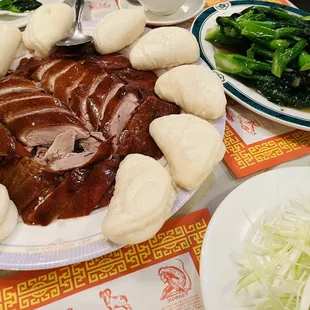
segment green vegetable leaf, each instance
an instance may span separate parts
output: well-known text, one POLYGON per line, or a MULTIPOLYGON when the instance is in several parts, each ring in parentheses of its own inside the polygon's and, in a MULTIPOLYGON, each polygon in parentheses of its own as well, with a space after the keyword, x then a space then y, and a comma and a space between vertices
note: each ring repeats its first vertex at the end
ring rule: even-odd
POLYGON ((4 10, 13 12, 22 13, 28 11, 34 10, 41 6, 43 4, 35 0, 0 0, 0 10, 4 10))

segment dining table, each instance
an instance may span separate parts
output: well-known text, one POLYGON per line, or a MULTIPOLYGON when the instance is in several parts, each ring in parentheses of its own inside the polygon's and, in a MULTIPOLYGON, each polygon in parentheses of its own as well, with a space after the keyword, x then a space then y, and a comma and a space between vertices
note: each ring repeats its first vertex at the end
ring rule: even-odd
MULTIPOLYGON (((306 155, 299 158, 271 167, 241 178, 236 178, 228 165, 223 161, 216 166, 212 174, 202 185, 193 196, 173 217, 173 218, 185 215, 206 208, 208 208, 211 214, 212 215, 228 194, 238 186, 254 176, 262 173, 267 170, 278 169, 284 167, 310 166, 310 155, 306 155)), ((303 10, 310 12, 310 0, 292 0, 291 3, 303 10)), ((15 274, 19 271, 10 271, 0 270, 0 280, 15 274)))

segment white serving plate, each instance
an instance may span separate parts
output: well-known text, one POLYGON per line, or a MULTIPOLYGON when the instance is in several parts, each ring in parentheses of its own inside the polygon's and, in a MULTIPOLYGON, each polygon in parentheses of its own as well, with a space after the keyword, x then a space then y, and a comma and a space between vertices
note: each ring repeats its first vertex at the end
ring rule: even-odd
POLYGON ((310 195, 309 187, 310 177, 310 167, 292 167, 288 168, 278 169, 255 176, 238 187, 227 196, 215 212, 209 224, 204 238, 200 263, 200 272, 201 290, 205 309, 210 310, 230 310, 251 309, 241 307, 238 299, 235 294, 237 288, 237 284, 241 277, 238 273, 238 267, 233 261, 234 254, 244 254, 244 239, 248 232, 252 227, 250 222, 255 223, 267 212, 273 211, 284 199, 296 199, 300 198, 300 194, 310 195))
MULTIPOLYGON (((108 208, 102 208, 93 212, 89 216, 72 219, 62 220, 57 220, 45 227, 39 226, 31 226, 24 224, 20 217, 19 222, 16 229, 10 237, 0 244, 0 269, 15 270, 33 270, 57 267, 88 260, 106 254, 110 253, 122 247, 121 245, 117 245, 110 242, 105 239, 101 232, 101 225, 108 208)), ((175 213, 194 195, 195 191, 188 191, 181 189, 178 193, 177 198, 174 204, 171 215, 175 213)), ((11 67, 12 70, 16 69, 21 59, 26 56, 30 58, 31 54, 21 45, 17 53, 16 58, 11 67)), ((226 114, 213 123, 223 138, 225 129, 226 114)), ((85 28, 83 32, 86 34, 92 34, 92 28, 85 28)), ((131 47, 123 50, 122 53, 127 56, 131 47)), ((167 163, 163 158, 160 162, 167 167, 167 163)), ((201 65, 206 65, 201 59, 197 63, 201 65)), ((167 70, 160 70, 157 74, 161 74, 167 70)))
MULTIPOLYGON (((24 13, 17 13, 6 11, 0 10, 0 23, 5 24, 11 24, 19 28, 25 27, 28 23, 30 19, 30 17, 33 11, 24 13)), ((39 0, 42 4, 58 3, 62 3, 65 1, 63 0, 39 0)))
POLYGON ((289 7, 275 3, 260 1, 238 1, 234 1, 221 3, 208 8, 197 17, 193 23, 191 31, 195 36, 199 44, 202 58, 211 69, 216 71, 221 78, 227 94, 238 102, 254 112, 267 118, 284 125, 304 130, 310 131, 310 112, 279 106, 271 102, 261 95, 255 90, 246 86, 234 78, 221 72, 217 72, 214 59, 215 47, 204 39, 207 31, 207 29, 217 26, 216 19, 219 16, 229 16, 234 13, 240 12, 249 7, 255 5, 270 7, 279 7, 288 11, 289 13, 304 16, 310 15, 310 13, 305 12, 294 7, 289 7))

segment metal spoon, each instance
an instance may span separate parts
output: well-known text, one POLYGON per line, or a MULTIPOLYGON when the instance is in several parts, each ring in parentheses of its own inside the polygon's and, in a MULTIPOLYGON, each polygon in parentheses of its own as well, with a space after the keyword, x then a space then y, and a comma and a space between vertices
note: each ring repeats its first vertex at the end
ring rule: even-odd
POLYGON ((76 18, 71 32, 73 34, 71 35, 65 39, 61 40, 56 43, 57 46, 72 46, 84 44, 92 41, 93 38, 91 36, 85 35, 82 33, 81 22, 81 18, 82 12, 84 5, 84 0, 76 0, 75 5, 76 18))

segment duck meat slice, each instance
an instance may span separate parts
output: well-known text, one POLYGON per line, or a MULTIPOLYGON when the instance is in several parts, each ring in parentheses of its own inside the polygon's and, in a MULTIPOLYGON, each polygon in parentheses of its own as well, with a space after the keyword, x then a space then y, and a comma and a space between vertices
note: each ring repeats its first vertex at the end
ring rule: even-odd
POLYGON ((108 189, 100 199, 95 209, 97 209, 108 206, 114 194, 115 186, 115 180, 108 189))
POLYGON ((38 87, 37 86, 34 82, 18 76, 9 76, 0 80, 0 94, 1 98, 2 96, 16 92, 21 92, 28 91, 26 92, 33 91, 38 91, 38 87))
POLYGON ((10 193, 11 192, 15 189, 29 177, 29 175, 34 174, 41 168, 41 166, 31 159, 27 157, 22 157, 21 159, 12 171, 11 175, 10 175, 3 181, 3 185, 5 185, 10 193))
POLYGON ((149 127, 150 123, 156 118, 150 113, 138 113, 136 112, 130 119, 127 123, 124 129, 125 130, 134 131, 139 132, 137 131, 143 132, 147 132, 149 131, 149 127))
POLYGON ((123 69, 130 68, 131 64, 129 60, 126 56, 123 55, 118 53, 113 53, 115 54, 103 55, 98 54, 92 55, 87 55, 86 54, 85 59, 89 61, 92 61, 99 65, 100 67, 110 71, 123 69))
POLYGON ((28 178, 24 182, 20 184, 17 189, 9 191, 10 197, 17 207, 20 214, 26 206, 32 201, 46 192, 55 189, 60 182, 61 178, 57 175, 53 173, 48 172, 41 168, 34 173, 30 174, 28 178))
POLYGON ((53 160, 61 158, 74 151, 75 142, 77 133, 74 130, 70 129, 69 130, 65 132, 58 135, 55 139, 52 145, 48 148, 44 154, 40 153, 39 154, 39 158, 42 158, 45 162, 46 163, 53 161, 53 160))
POLYGON ((25 77, 23 78, 31 79, 34 73, 44 62, 44 60, 34 57, 29 58, 25 57, 26 58, 21 59, 20 63, 16 70, 11 73, 11 75, 25 77))
POLYGON ((18 118, 6 124, 11 132, 23 143, 29 146, 35 146, 39 145, 46 146, 50 146, 58 135, 70 129, 74 130, 77 134, 77 139, 81 139, 89 137, 89 132, 85 129, 79 120, 73 115, 68 113, 64 113, 55 111, 49 111, 51 112, 39 113, 35 113, 19 118, 18 118))
MULTIPOLYGON (((59 184, 54 190, 44 197, 39 201, 37 200, 29 205, 22 214, 22 218, 26 224, 47 226, 50 223, 55 219, 59 218, 64 212, 70 208, 75 199, 78 190, 84 183, 91 171, 87 169, 75 169, 69 174, 65 177, 64 181, 59 184)), ((85 207, 82 204, 81 207, 85 207)))
POLYGON ((118 91, 121 87, 125 85, 116 75, 112 74, 105 77, 97 87, 93 94, 87 98, 86 104, 87 106, 87 113, 90 122, 92 126, 92 130, 97 131, 99 128, 100 123, 103 118, 105 111, 106 106, 118 91))
POLYGON ((45 165, 49 167, 50 170, 59 172, 62 171, 71 170, 75 168, 81 168, 109 158, 112 152, 112 144, 110 140, 103 142, 99 141, 92 137, 85 140, 80 140, 79 145, 82 150, 82 152, 75 153, 74 151, 76 132, 70 130, 65 133, 61 134, 57 136, 52 145, 47 151, 44 156, 39 156, 35 159, 45 165))
POLYGON ((58 176, 55 174, 46 171, 44 167, 40 165, 33 160, 27 157, 23 157, 14 167, 11 171, 10 175, 6 177, 3 183, 6 187, 12 200, 16 205, 20 213, 24 207, 36 197, 44 191, 51 186, 55 187, 58 182, 59 184, 58 176))
POLYGON ((16 155, 21 156, 26 156, 30 155, 30 152, 22 145, 18 142, 16 140, 14 136, 12 136, 10 132, 0 123, 0 156, 12 156, 16 155))
POLYGON ((152 138, 149 133, 149 125, 156 118, 172 114, 180 114, 180 108, 176 105, 162 100, 154 96, 148 96, 135 110, 133 115, 127 123, 124 130, 120 136, 117 146, 116 153, 123 156, 134 153, 138 153, 158 159, 163 155, 152 138))
POLYGON ((88 125, 89 119, 87 112, 86 103, 88 97, 93 94, 99 84, 107 75, 106 71, 100 67, 96 63, 90 62, 83 62, 83 66, 85 70, 85 74, 83 78, 79 84, 71 93, 70 107, 74 113, 88 125))
POLYGON ((42 74, 41 82, 43 89, 49 93, 53 93, 54 91, 54 85, 56 78, 63 74, 76 64, 77 63, 73 61, 68 59, 65 59, 55 63, 45 71, 43 75, 42 74))
POLYGON ((148 132, 150 123, 156 118, 173 114, 180 114, 181 110, 180 107, 172 103, 167 102, 162 100, 157 97, 153 96, 148 96, 136 109, 134 114, 128 122, 125 128, 132 131, 141 131, 148 132))
POLYGON ((114 182, 117 170, 117 167, 114 161, 104 161, 95 166, 81 187, 78 189, 70 207, 59 217, 63 219, 78 217, 89 215, 96 207, 101 198, 106 192, 110 187, 113 182, 114 182))
POLYGON ((157 145, 148 132, 132 131, 128 130, 124 130, 121 135, 118 142, 117 149, 116 153, 123 156, 127 156, 129 154, 133 154, 137 153, 152 157, 152 158, 159 159, 162 157, 162 153, 157 145))
POLYGON ((26 91, 11 93, 1 96, 0 106, 3 105, 13 102, 17 101, 21 101, 27 99, 46 98, 51 96, 47 94, 42 92, 39 90, 35 91, 26 91))
POLYGON ((128 121, 131 117, 138 106, 141 102, 141 97, 140 93, 137 89, 130 86, 124 86, 119 89, 115 95, 109 102, 106 107, 103 120, 102 121, 102 132, 106 138, 113 137, 114 139, 114 143, 118 141, 119 136, 125 127, 128 121))
POLYGON ((42 96, 40 97, 27 99, 15 101, 7 101, 5 105, 0 103, 0 117, 8 124, 14 120, 24 117, 30 114, 46 113, 48 111, 53 111, 63 113, 72 114, 72 112, 63 104, 54 98, 50 96, 42 96))
POLYGON ((47 70, 51 68, 53 66, 61 61, 61 59, 57 59, 49 58, 45 60, 40 61, 42 62, 41 63, 33 73, 31 77, 34 80, 38 82, 40 82, 41 81, 43 76, 47 70))
POLYGON ((77 87, 82 80, 85 75, 85 71, 84 66, 79 63, 77 63, 72 66, 65 72, 56 78, 54 84, 54 96, 67 105, 69 105, 69 100, 71 96, 71 91, 77 87))
POLYGON ((14 157, 10 156, 11 157, 6 157, 1 160, 0 169, 0 183, 3 183, 7 178, 12 176, 12 172, 15 168, 21 159, 21 157, 15 156, 14 157))
POLYGON ((30 203, 27 204, 20 213, 22 219, 24 223, 30 225, 34 225, 33 221, 32 220, 32 216, 36 207, 42 203, 46 199, 48 195, 50 195, 63 180, 62 178, 59 178, 60 182, 59 183, 56 187, 52 187, 52 186, 48 188, 39 195, 33 199, 30 203))
POLYGON ((143 71, 137 70, 133 68, 125 68, 127 69, 120 70, 115 72, 120 78, 128 84, 132 86, 136 86, 136 87, 150 91, 153 91, 154 89, 155 84, 158 77, 157 76, 153 71, 143 71))

